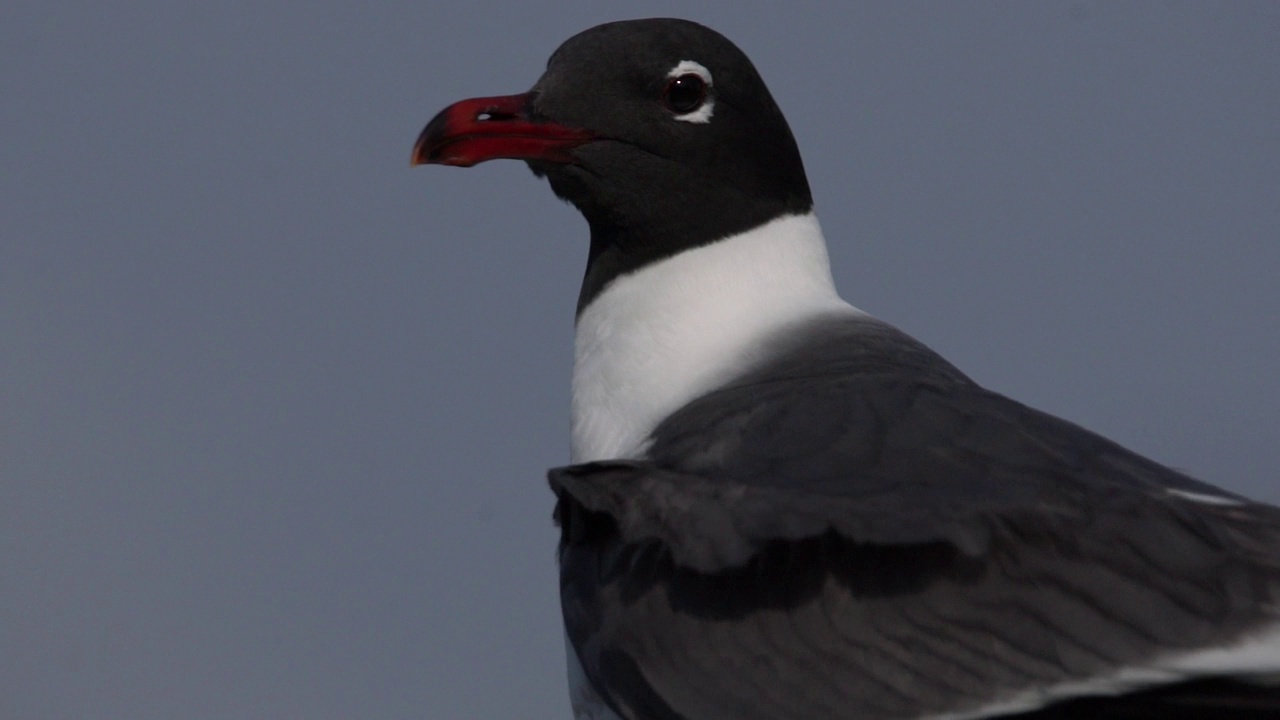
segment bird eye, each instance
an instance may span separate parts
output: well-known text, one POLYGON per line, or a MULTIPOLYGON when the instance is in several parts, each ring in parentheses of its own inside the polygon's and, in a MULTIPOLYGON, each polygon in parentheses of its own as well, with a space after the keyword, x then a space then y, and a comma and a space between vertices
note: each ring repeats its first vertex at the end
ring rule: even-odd
POLYGON ((698 109, 706 101, 707 91, 707 84, 698 74, 690 73, 685 73, 670 79, 664 91, 663 98, 664 105, 671 111, 681 115, 690 113, 698 109))

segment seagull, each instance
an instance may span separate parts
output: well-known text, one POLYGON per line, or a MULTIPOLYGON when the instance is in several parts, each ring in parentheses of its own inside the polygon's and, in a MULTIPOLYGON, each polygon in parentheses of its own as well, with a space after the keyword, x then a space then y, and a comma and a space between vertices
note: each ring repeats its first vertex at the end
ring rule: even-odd
POLYGON ((729 40, 705 26, 676 18, 600 24, 563 42, 529 93, 458 101, 430 120, 414 147, 411 163, 467 166, 497 158, 520 159, 586 218, 591 240, 577 308, 572 395, 571 465, 549 471, 561 536, 557 555, 574 717, 595 720, 882 720, 1210 718, 1280 718, 1280 510, 1198 481, 1078 426, 983 388, 922 343, 839 298, 798 148, 786 121, 751 61, 729 40))

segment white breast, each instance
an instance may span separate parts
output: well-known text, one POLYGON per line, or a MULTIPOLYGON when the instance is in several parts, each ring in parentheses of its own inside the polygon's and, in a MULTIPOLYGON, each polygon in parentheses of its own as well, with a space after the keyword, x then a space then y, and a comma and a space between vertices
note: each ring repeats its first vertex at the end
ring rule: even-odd
POLYGON ((613 280, 578 317, 572 390, 572 462, 635 457, 643 453, 648 436, 658 422, 690 400, 726 382, 760 359, 757 347, 763 338, 792 323, 833 311, 860 312, 839 298, 833 286, 825 243, 815 215, 783 217, 747 232, 684 252, 613 280))

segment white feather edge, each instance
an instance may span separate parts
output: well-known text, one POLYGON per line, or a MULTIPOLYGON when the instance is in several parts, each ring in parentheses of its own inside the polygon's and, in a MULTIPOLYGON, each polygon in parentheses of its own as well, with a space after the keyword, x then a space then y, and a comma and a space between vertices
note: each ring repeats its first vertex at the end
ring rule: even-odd
POLYGON ((1219 495, 1189 491, 1175 488, 1170 488, 1166 490, 1168 494, 1185 500, 1202 504, 1226 507, 1246 505, 1246 502, 1240 499, 1223 495, 1219 495))
MULTIPOLYGON (((1258 635, 1232 646, 1202 650, 1172 656, 1148 666, 1126 668, 1112 675, 1062 683, 1017 693, 1008 698, 969 711, 921 716, 915 720, 972 720, 1029 711, 1075 697, 1116 695, 1202 677, 1230 677, 1265 685, 1280 685, 1280 625, 1273 625, 1258 635)), ((570 687, 575 720, 620 720, 592 688, 586 678, 576 653, 566 635, 566 652, 570 687)))
POLYGON ((1057 702, 1083 696, 1110 696, 1205 677, 1227 677, 1264 685, 1280 684, 1280 624, 1273 624, 1241 641, 1230 645, 1168 655, 1147 665, 1127 667, 1113 674, 1057 684, 1016 693, 1009 697, 969 711, 921 716, 915 720, 973 720, 1033 710, 1057 702))

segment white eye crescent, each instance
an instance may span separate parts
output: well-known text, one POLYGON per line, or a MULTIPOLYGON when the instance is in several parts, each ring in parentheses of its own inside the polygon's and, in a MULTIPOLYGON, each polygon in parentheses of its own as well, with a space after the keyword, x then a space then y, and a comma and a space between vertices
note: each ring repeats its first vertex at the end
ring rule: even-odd
POLYGON ((667 73, 668 82, 664 90, 663 101, 667 108, 677 115, 673 118, 679 121, 703 124, 710 122, 714 111, 714 100, 710 93, 713 84, 710 71, 698 62, 684 59, 667 73))

